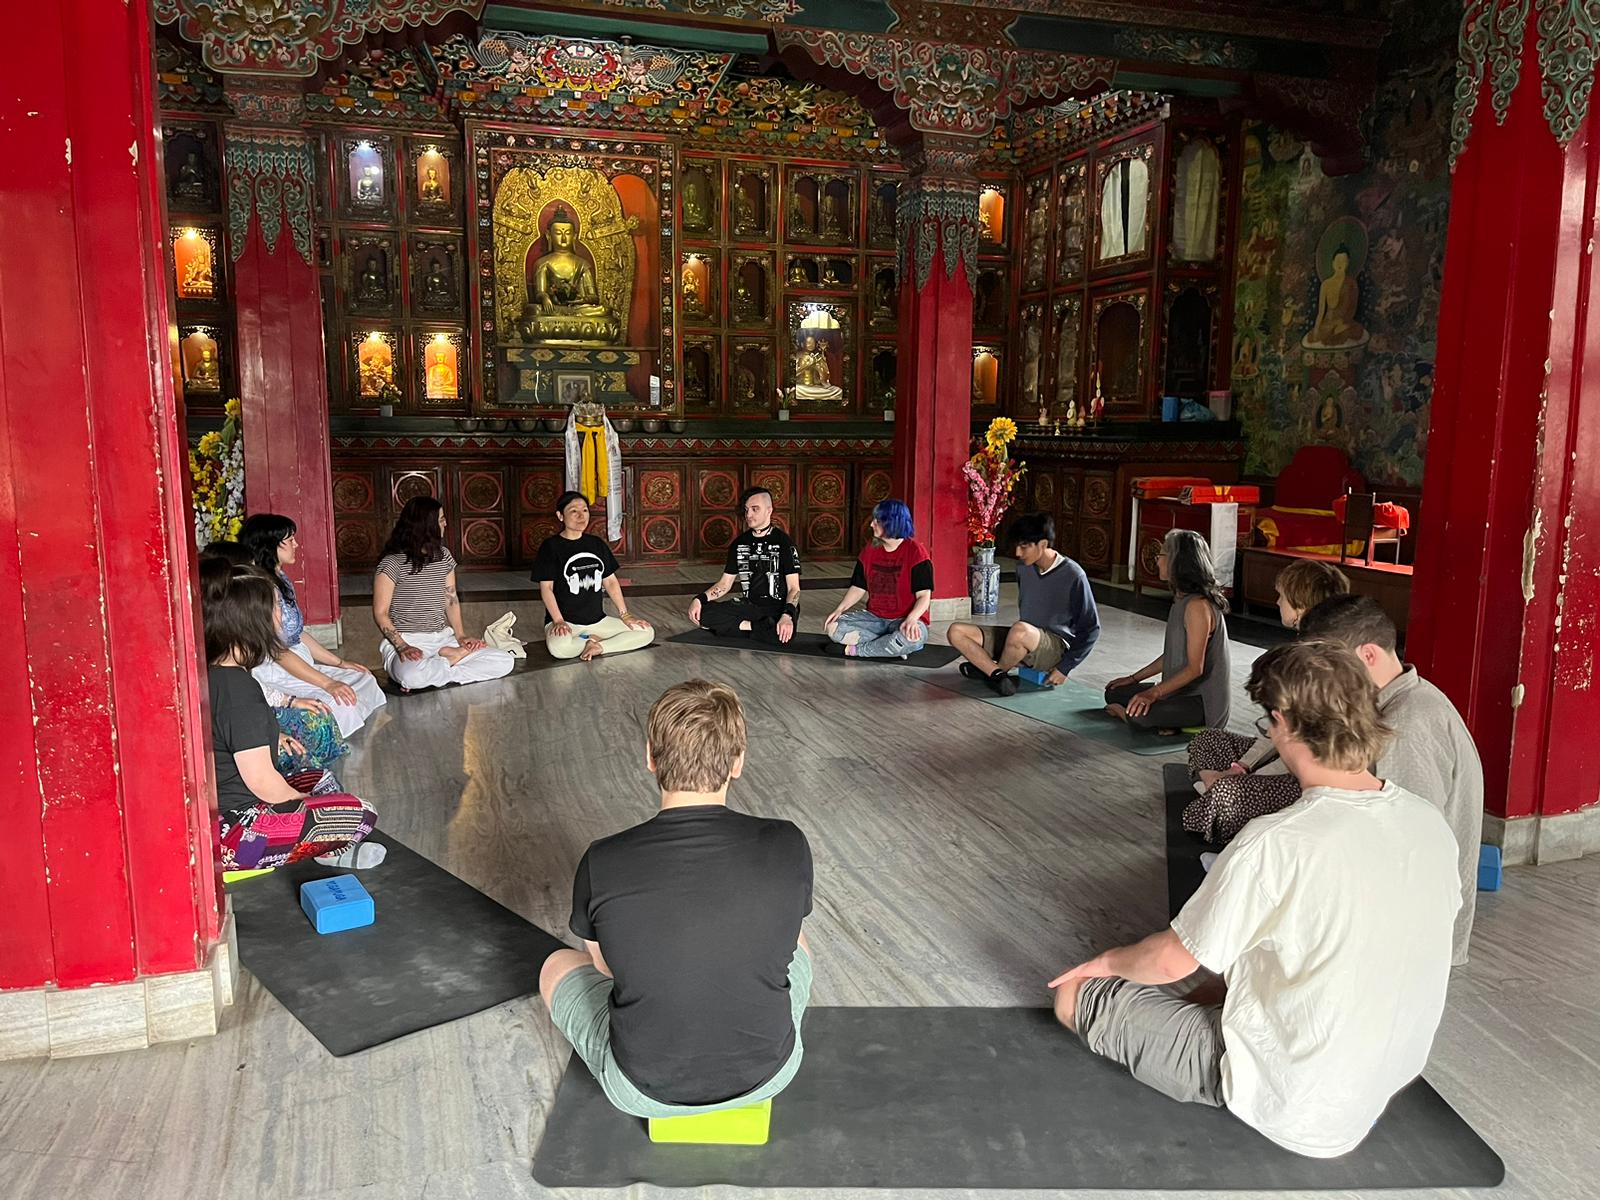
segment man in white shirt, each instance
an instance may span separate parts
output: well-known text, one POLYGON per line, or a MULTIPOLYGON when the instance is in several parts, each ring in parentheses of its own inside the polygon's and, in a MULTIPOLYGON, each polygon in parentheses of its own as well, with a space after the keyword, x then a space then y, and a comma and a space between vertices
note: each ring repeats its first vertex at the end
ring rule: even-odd
POLYGON ((1222 1106, 1287 1150, 1314 1157, 1336 1157, 1359 1145, 1394 1094, 1422 1072, 1442 1013, 1451 962, 1452 926, 1461 902, 1454 837, 1436 807, 1371 773, 1389 735, 1378 715, 1375 689, 1354 653, 1326 642, 1299 642, 1274 648, 1255 663, 1249 695, 1268 713, 1257 724, 1304 788, 1297 804, 1251 821, 1220 855, 1203 885, 1169 927, 1134 945, 1108 951, 1052 979, 1056 1014, 1092 1051, 1127 1065, 1135 1077, 1176 1099, 1222 1106), (1227 997, 1219 1007, 1180 1000, 1162 989, 1202 967, 1224 976, 1227 997))

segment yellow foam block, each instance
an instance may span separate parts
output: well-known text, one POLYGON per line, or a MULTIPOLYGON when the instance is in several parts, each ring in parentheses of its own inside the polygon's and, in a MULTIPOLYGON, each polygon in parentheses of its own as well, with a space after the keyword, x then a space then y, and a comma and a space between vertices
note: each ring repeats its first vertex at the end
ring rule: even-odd
POLYGON ((275 868, 269 868, 229 871, 223 872, 223 881, 225 885, 229 885, 259 876, 271 873, 275 868))
POLYGON ((768 1142, 772 1103, 770 1099, 751 1106, 678 1117, 649 1119, 649 1136, 652 1142, 662 1143, 747 1145, 764 1145, 768 1142))

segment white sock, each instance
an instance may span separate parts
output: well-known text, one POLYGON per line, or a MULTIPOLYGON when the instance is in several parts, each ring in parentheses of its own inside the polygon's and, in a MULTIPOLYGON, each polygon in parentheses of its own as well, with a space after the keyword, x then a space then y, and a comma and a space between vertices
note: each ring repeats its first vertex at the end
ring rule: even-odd
POLYGON ((317 856, 315 860, 320 865, 350 869, 369 869, 382 863, 386 859, 387 848, 380 844, 364 842, 347 846, 344 850, 334 854, 317 856))

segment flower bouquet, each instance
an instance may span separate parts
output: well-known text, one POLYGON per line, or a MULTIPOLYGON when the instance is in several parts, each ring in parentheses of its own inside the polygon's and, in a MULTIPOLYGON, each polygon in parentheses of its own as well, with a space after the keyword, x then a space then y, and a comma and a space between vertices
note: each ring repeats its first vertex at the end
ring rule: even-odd
POLYGON ((239 399, 227 400, 223 429, 204 434, 188 456, 194 516, 196 546, 200 550, 213 541, 236 539, 242 526, 244 511, 244 463, 239 399))
POLYGON ((1010 418, 998 417, 991 422, 984 436, 984 444, 962 468, 969 492, 968 535, 971 548, 993 550, 996 529, 1010 503, 1016 483, 1025 472, 1025 465, 1009 459, 1007 448, 1017 435, 1017 426, 1010 418))

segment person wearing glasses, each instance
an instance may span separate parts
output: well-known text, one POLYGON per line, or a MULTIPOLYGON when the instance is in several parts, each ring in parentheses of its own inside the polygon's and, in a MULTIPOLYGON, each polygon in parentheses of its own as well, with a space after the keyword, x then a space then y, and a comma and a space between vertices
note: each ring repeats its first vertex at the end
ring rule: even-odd
POLYGON ((281 648, 251 671, 263 689, 324 702, 329 706, 345 738, 362 728, 368 716, 387 701, 369 668, 346 660, 322 645, 307 629, 286 569, 297 561, 299 544, 294 520, 271 512, 250 515, 243 523, 239 538, 255 564, 275 582, 281 616, 281 648))
POLYGON ((1254 820, 1222 851, 1204 881, 1169 925, 1135 944, 1106 951, 1051 979, 1057 1019, 1094 1053, 1127 1066, 1134 1078, 1176 1100, 1223 1107, 1286 1151, 1321 1159, 1344 1155, 1363 1142, 1393 1096, 1423 1071, 1438 1027, 1451 971, 1452 931, 1462 901, 1455 837, 1441 812, 1426 799, 1372 773, 1392 735, 1378 709, 1378 692, 1357 654, 1330 641, 1303 641, 1275 647, 1255 662, 1247 691, 1265 713, 1260 725, 1303 788, 1298 803, 1254 820), (1203 968, 1223 976, 1226 994, 1220 1005, 1181 998, 1166 989, 1203 968))
POLYGON ((1224 728, 1230 712, 1230 664, 1225 617, 1227 602, 1218 583, 1209 546, 1198 532, 1175 528, 1166 534, 1158 559, 1159 577, 1173 589, 1174 598, 1167 622, 1163 654, 1135 673, 1112 680, 1105 689, 1106 712, 1134 726, 1150 729, 1174 730, 1199 726, 1224 728), (1154 685, 1144 682, 1157 673, 1161 676, 1154 685))

